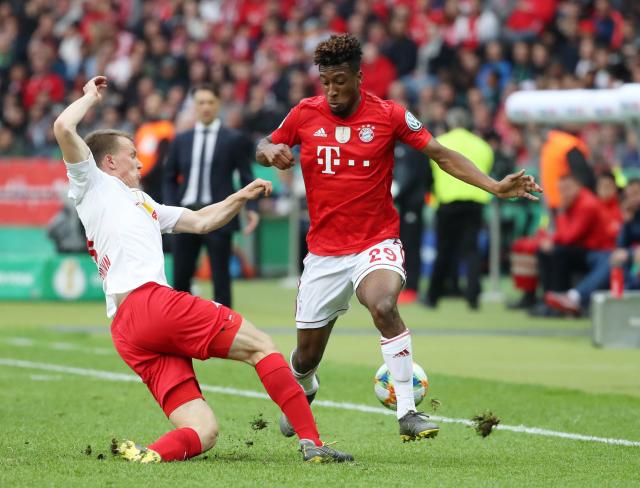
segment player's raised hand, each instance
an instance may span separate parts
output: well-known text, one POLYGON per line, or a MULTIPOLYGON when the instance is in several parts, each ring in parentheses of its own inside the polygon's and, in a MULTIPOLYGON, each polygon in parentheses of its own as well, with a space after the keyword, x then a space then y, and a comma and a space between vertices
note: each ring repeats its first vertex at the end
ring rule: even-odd
POLYGON ((241 190, 242 196, 250 200, 254 200, 264 193, 264 196, 270 196, 272 191, 272 182, 258 178, 253 181, 247 185, 241 190))
POLYGON ((508 175, 499 182, 497 187, 496 196, 503 198, 511 198, 516 197, 525 198, 534 201, 539 201, 538 197, 533 195, 532 192, 543 192, 542 188, 537 184, 533 176, 524 174, 524 170, 522 170, 517 173, 508 175))
POLYGON ((83 92, 86 96, 88 94, 94 96, 99 103, 102 99, 102 92, 107 86, 107 77, 99 75, 93 78, 86 83, 83 88, 83 92))
POLYGON ((270 164, 278 169, 285 170, 294 166, 295 162, 291 149, 287 144, 271 144, 264 149, 264 154, 270 164))

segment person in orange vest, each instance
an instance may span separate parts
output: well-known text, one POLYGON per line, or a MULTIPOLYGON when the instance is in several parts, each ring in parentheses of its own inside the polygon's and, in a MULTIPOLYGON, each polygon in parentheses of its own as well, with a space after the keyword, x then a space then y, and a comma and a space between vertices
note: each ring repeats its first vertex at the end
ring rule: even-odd
POLYGON ((541 181, 545 189, 545 201, 548 207, 555 212, 560 208, 562 200, 560 194, 559 179, 568 174, 572 175, 585 187, 595 193, 596 182, 594 171, 588 161, 590 156, 587 146, 580 138, 566 131, 556 130, 550 130, 542 147, 540 161, 541 181))
MULTIPOLYGON (((559 186, 560 179, 567 175, 572 175, 587 189, 595 191, 596 184, 594 172, 588 161, 590 155, 587 147, 582 140, 575 135, 567 131, 557 130, 551 130, 547 134, 541 150, 540 161, 540 171, 541 183, 545 190, 544 198, 553 218, 561 207, 562 201, 559 186)), ((540 233, 534 236, 525 236, 514 241, 511 248, 511 273, 515 288, 523 292, 519 300, 509 305, 510 308, 529 308, 537 304, 536 292, 538 285, 538 263, 536 254, 544 233, 540 233)))
POLYGON ((142 124, 135 133, 134 141, 138 151, 137 156, 142 165, 141 172, 141 183, 144 191, 157 201, 162 201, 162 183, 163 173, 162 162, 175 135, 174 123, 170 120, 162 119, 162 107, 163 99, 160 93, 154 92, 149 95, 144 103, 144 114, 147 121, 142 124))

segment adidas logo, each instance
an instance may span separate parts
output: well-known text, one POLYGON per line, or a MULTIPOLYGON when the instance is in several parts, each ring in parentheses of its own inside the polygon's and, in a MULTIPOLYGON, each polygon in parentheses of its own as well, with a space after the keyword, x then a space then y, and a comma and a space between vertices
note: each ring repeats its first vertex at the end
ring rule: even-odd
POLYGON ((392 357, 394 358, 401 357, 405 357, 410 355, 410 353, 408 349, 403 349, 403 350, 397 353, 392 357))
POLYGON ((319 128, 313 135, 313 136, 320 137, 327 137, 327 133, 325 132, 324 128, 319 128))

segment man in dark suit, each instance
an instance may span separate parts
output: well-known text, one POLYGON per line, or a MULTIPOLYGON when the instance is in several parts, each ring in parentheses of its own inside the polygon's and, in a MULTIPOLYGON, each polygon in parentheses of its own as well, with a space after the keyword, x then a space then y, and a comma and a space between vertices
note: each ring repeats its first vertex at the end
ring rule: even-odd
MULTIPOLYGON (((178 134, 170 147, 164 169, 164 204, 196 209, 223 200, 234 192, 233 177, 235 170, 239 172, 240 184, 244 186, 254 179, 250 165, 254 150, 253 145, 242 133, 223 126, 218 116, 220 103, 216 87, 207 84, 195 87, 192 92, 197 121, 195 128, 178 134)), ((206 235, 180 234, 174 236, 173 250, 174 262, 174 289, 182 291, 190 291, 192 278, 195 272, 197 259, 203 244, 207 247, 213 279, 215 301, 231 308, 231 283, 229 267, 231 256, 231 243, 232 233, 240 228, 237 217, 223 227, 206 235)), ((256 205, 247 205, 247 225, 244 230, 245 235, 251 233, 260 221, 256 205)))

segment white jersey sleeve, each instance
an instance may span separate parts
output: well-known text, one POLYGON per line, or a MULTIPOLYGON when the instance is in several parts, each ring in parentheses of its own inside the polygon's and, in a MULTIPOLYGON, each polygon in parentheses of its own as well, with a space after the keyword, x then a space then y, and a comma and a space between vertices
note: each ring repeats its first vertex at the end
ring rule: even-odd
POLYGON ((158 203, 143 191, 139 191, 140 195, 137 197, 142 200, 144 206, 149 205, 151 209, 155 211, 156 213, 161 233, 172 233, 178 220, 184 211, 184 207, 169 206, 158 203))
POLYGON ((81 162, 72 164, 65 162, 69 184, 68 196, 72 199, 79 203, 89 190, 101 184, 108 176, 98 168, 93 156, 90 152, 88 159, 81 162))

